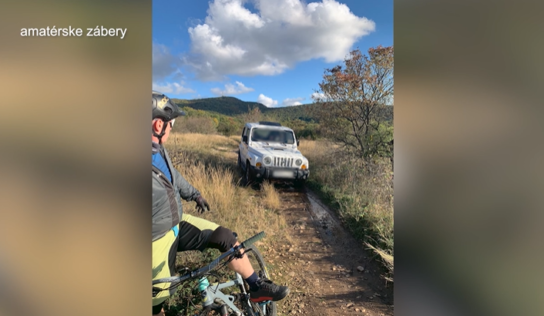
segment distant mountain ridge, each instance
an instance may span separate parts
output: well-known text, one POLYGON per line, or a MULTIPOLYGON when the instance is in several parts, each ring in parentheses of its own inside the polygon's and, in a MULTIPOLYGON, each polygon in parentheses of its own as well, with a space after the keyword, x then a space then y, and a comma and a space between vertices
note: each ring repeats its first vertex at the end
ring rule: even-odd
POLYGON ((256 107, 258 107, 261 112, 266 112, 269 108, 262 104, 261 103, 244 101, 238 99, 234 97, 218 97, 214 98, 208 98, 187 100, 179 99, 171 99, 181 107, 186 106, 199 110, 210 111, 230 116, 246 113, 256 107))
POLYGON ((217 97, 215 98, 208 98, 188 100, 178 99, 171 99, 181 107, 189 107, 198 110, 213 112, 229 116, 235 116, 247 113, 257 107, 264 114, 270 115, 279 121, 298 119, 305 121, 310 121, 311 117, 306 109, 313 104, 273 108, 267 107, 261 103, 244 101, 238 99, 234 97, 217 97))
MULTIPOLYGON (((243 101, 234 97, 217 97, 215 98, 208 98, 187 100, 181 99, 171 99, 181 107, 189 107, 194 109, 217 113, 228 116, 235 116, 247 113, 257 107, 264 114, 271 116, 279 121, 298 119, 304 121, 311 121, 314 119, 308 110, 315 103, 293 106, 270 108, 258 102, 253 102, 243 101)), ((393 106, 391 106, 387 116, 391 121, 393 117, 393 106)))

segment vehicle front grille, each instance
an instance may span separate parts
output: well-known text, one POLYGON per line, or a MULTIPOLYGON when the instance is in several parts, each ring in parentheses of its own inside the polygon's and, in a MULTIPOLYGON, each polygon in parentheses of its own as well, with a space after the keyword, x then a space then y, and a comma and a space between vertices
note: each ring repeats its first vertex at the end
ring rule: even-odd
POLYGON ((293 166, 293 158, 278 157, 274 157, 273 164, 274 167, 287 167, 289 168, 293 166))

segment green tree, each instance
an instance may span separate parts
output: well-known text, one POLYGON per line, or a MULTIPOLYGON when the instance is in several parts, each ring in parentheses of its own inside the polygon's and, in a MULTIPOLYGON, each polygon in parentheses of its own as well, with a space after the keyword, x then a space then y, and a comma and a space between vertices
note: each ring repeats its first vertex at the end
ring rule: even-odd
POLYGON ((226 136, 237 135, 241 134, 243 128, 243 124, 239 121, 231 117, 227 117, 225 116, 220 118, 218 127, 217 128, 218 132, 226 136))
POLYGON ((345 150, 359 157, 369 161, 373 156, 392 157, 393 130, 392 125, 388 120, 389 106, 392 105, 394 92, 393 79, 393 58, 394 52, 393 47, 385 47, 379 46, 368 50, 368 55, 363 55, 359 49, 351 51, 344 61, 344 65, 339 65, 330 69, 325 70, 322 81, 319 85, 320 89, 314 95, 315 106, 313 106, 313 113, 319 121, 321 132, 327 137, 342 144, 345 150))

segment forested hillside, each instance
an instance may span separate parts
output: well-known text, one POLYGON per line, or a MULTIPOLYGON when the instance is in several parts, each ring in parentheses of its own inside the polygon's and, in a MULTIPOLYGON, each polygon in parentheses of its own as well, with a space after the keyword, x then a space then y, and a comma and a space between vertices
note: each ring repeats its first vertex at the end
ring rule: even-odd
MULTIPOLYGON (((234 97, 219 97, 215 98, 209 98, 188 100, 180 99, 173 99, 173 101, 181 107, 188 107, 197 110, 212 112, 210 115, 221 114, 227 116, 242 116, 252 111, 256 108, 269 119, 281 122, 296 120, 308 122, 318 122, 312 110, 319 105, 315 104, 307 104, 295 106, 270 108, 265 106, 261 103, 244 101, 238 99, 234 97)), ((385 111, 387 121, 392 121, 393 117, 393 106, 386 106, 387 111, 385 111)), ((201 111, 200 116, 205 115, 201 111)))

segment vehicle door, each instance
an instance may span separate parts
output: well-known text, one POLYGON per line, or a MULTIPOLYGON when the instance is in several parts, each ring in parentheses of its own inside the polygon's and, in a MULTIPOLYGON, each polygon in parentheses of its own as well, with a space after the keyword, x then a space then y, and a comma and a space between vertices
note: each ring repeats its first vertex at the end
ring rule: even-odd
POLYGON ((245 167, 246 162, 248 158, 248 151, 249 133, 250 129, 248 127, 244 127, 242 134, 240 145, 239 147, 241 160, 242 163, 245 167))

